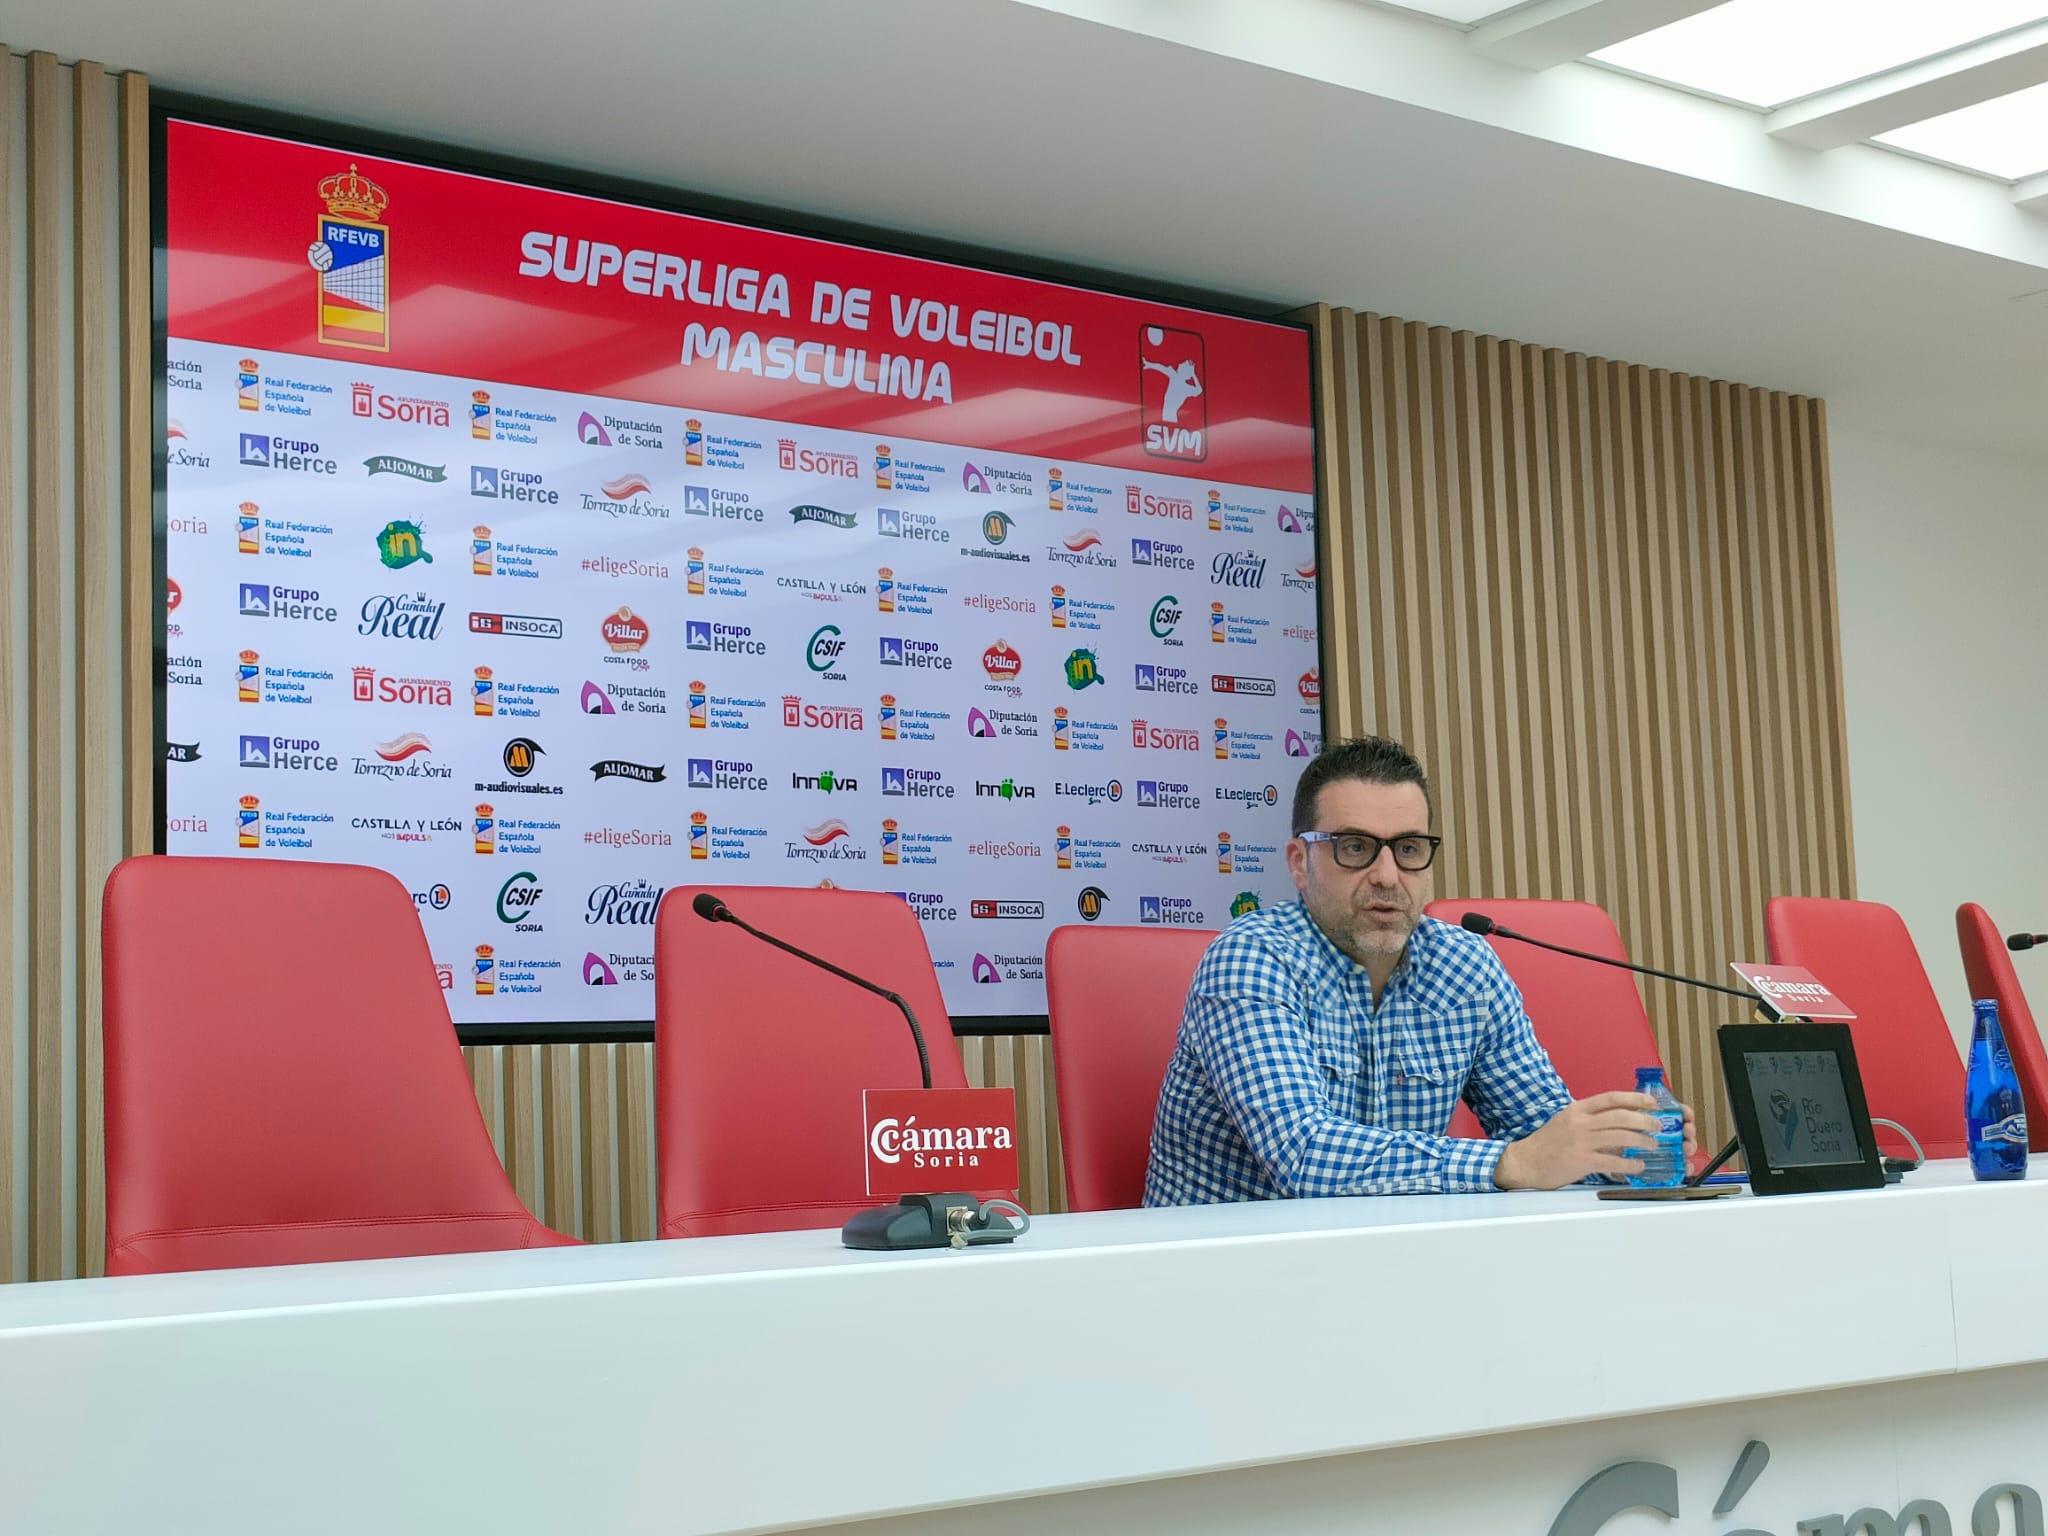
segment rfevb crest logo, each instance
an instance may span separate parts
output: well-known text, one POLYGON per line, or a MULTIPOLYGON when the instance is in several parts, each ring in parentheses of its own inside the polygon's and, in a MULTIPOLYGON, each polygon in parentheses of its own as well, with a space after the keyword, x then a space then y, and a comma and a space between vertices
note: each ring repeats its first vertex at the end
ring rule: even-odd
POLYGON ((353 161, 346 171, 320 180, 317 190, 328 211, 317 219, 316 237, 308 249, 308 260, 316 275, 318 314, 317 338, 319 343, 380 351, 390 350, 388 232, 382 221, 390 201, 388 191, 360 173, 353 161))

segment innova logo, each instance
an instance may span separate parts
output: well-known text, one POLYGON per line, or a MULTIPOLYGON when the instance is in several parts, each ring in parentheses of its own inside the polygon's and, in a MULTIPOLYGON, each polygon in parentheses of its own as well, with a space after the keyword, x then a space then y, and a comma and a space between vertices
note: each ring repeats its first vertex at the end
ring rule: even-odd
MULTIPOLYGON (((1593 1475, 1571 1494, 1549 1528, 1548 1536, 1596 1536, 1629 1511, 1650 1510, 1676 1521, 1681 1515, 1677 1470, 1666 1463, 1634 1460, 1616 1463, 1593 1475)), ((1842 1532, 1849 1536, 1900 1536, 1909 1530, 1945 1534, 1956 1528, 1946 1507, 1936 1499, 1916 1498, 1903 1502, 1896 1515, 1876 1506, 1860 1508, 1849 1514, 1817 1514, 1797 1521, 1799 1532, 1842 1532)), ((1995 1536, 2008 1529, 2016 1536, 2034 1536, 2044 1530, 2043 1501, 2036 1489, 2015 1481, 1987 1486, 1971 1508, 1969 1528, 1977 1536, 1995 1536), (2009 1500, 2013 1518, 2009 1529, 2002 1517, 2001 1503, 2009 1500)), ((1713 1508, 1715 1520, 1731 1515, 1770 1465, 1771 1453, 1766 1442, 1751 1439, 1741 1450, 1713 1508)), ((1722 1532, 1718 1536, 1771 1536, 1770 1532, 1747 1528, 1722 1532)))

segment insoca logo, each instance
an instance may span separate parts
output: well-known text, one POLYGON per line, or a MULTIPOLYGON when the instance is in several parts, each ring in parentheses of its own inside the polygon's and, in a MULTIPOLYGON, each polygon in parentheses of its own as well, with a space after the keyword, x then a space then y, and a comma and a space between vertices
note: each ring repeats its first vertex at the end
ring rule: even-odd
MULTIPOLYGON (((1549 1529, 1548 1536, 1595 1536, 1627 1511, 1648 1508, 1676 1521, 1681 1513, 1676 1469, 1665 1463, 1627 1460, 1610 1466, 1588 1479, 1570 1496, 1549 1529)), ((1850 1536, 1896 1536, 1911 1529, 1945 1536, 1955 1528, 1947 1508, 1937 1500, 1915 1499, 1904 1502, 1895 1515, 1877 1507, 1862 1507, 1847 1515, 1813 1515, 1797 1522, 1799 1532, 1840 1532, 1850 1536)), ((1972 1507, 1969 1529, 1977 1536, 1996 1536, 2005 1529, 2000 1502, 2009 1500, 2013 1515, 2012 1536, 2036 1536, 2045 1529, 2041 1494, 2027 1485, 2008 1482, 1986 1488, 1972 1507)), ((1713 1508, 1716 1519, 1730 1515, 1768 1467, 1772 1455, 1766 1443, 1752 1439, 1742 1449, 1713 1508)), ((1773 1536, 1770 1532, 1746 1528, 1719 1532, 1717 1536, 1773 1536)))

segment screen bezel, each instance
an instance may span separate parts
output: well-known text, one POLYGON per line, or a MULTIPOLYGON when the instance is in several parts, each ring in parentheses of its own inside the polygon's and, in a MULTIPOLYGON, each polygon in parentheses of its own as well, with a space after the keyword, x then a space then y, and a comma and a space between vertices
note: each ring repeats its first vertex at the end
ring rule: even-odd
MULTIPOLYGON (((1307 335, 1312 476, 1317 520, 1315 620, 1319 635, 1326 633, 1325 448, 1321 423, 1321 361, 1315 325, 1290 317, 1303 304, 1265 305, 1242 296, 935 237, 928 237, 516 157, 451 146, 334 120, 272 111, 199 95, 152 90, 150 100, 150 154, 152 565, 152 698, 154 853, 167 852, 167 467, 168 247, 167 123, 176 120, 322 145, 346 142, 381 157, 406 160, 431 169, 481 175, 547 190, 637 204, 659 211, 728 221, 779 234, 841 241, 890 255, 950 262, 1005 276, 1061 283, 1127 298, 1164 303, 1303 331, 1307 335)), ((463 1045, 548 1044, 654 1041, 652 1019, 549 1024, 455 1024, 463 1045)), ((1050 1034, 1047 1014, 976 1014, 951 1020, 955 1037, 1050 1034)), ((1326 696, 1318 706, 1318 732, 1328 742, 1330 706, 1326 696)), ((1327 676, 1331 672, 1319 647, 1317 666, 1327 676)))
POLYGON ((1856 1059, 1852 1030, 1844 1023, 1749 1023, 1718 1026, 1717 1034, 1723 1074, 1753 1193, 1762 1196, 1883 1187, 1885 1176, 1856 1059), (1780 1166, 1771 1162, 1761 1114, 1742 1057, 1756 1051, 1825 1052, 1836 1056, 1858 1152, 1858 1160, 1836 1164, 1780 1166))

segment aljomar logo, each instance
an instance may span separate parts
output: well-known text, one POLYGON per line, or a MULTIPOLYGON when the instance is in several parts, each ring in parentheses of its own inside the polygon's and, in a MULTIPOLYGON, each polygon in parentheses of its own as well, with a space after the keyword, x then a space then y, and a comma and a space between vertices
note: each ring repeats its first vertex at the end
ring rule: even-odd
MULTIPOLYGON (((1676 1521, 1680 1515, 1677 1470, 1665 1463, 1625 1460, 1594 1474, 1571 1495, 1550 1527, 1548 1536, 1594 1536, 1630 1509, 1649 1509, 1676 1521)), ((1876 1507, 1862 1507, 1849 1514, 1814 1515, 1797 1521, 1797 1536, 1954 1536, 1955 1527, 1947 1508, 1937 1500, 1915 1498, 1904 1503, 1895 1514, 1876 1507)), ((1971 1536, 2047 1536, 2041 1495, 2029 1485, 2007 1482, 1987 1487, 1972 1506, 1969 1525, 1971 1536), (2004 1510, 2008 1501, 2013 1523, 2005 1523, 2004 1510)), ((1743 1447, 1713 1509, 1716 1519, 1730 1515, 1768 1467, 1771 1454, 1766 1443, 1753 1439, 1743 1447)), ((1775 1536, 1755 1528, 1716 1530, 1715 1536, 1775 1536)))

